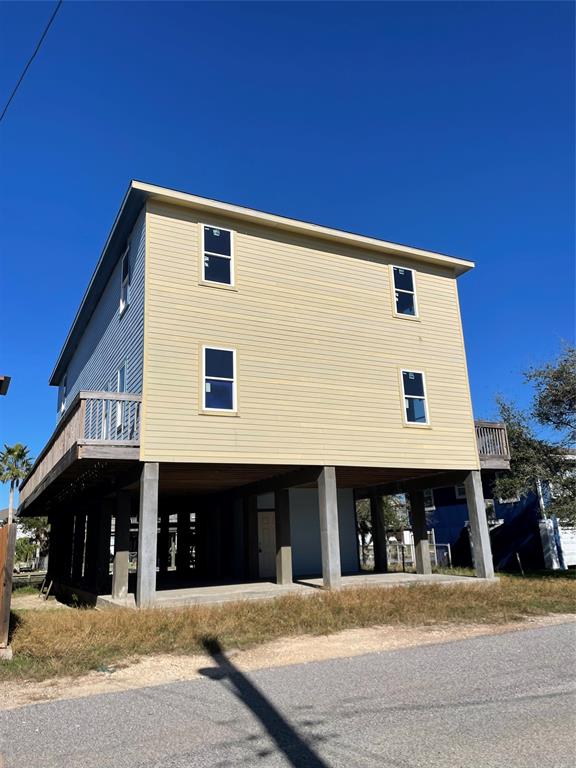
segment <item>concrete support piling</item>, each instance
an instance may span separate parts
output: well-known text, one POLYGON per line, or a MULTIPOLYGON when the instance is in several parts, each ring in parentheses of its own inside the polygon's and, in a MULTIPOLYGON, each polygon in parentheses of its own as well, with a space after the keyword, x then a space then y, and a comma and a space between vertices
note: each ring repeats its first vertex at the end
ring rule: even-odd
POLYGON ((476 470, 469 473, 465 481, 466 498, 468 508, 472 550, 472 554, 476 576, 482 578, 494 578, 494 571, 490 538, 480 471, 476 470))
POLYGON ((339 533, 337 490, 335 466, 323 467, 318 478, 319 510, 323 583, 325 588, 332 589, 340 588, 341 582, 341 571, 339 533))
POLYGON ((276 549, 276 583, 285 585, 291 584, 293 579, 292 570, 292 555, 290 521, 290 501, 288 489, 282 489, 275 492, 275 527, 276 549))
POLYGON ((147 462, 143 466, 140 483, 139 527, 138 536, 138 557, 136 603, 138 607, 148 607, 154 604, 156 588, 157 530, 158 516, 159 463, 147 462))
POLYGON ((112 599, 123 600, 127 598, 129 587, 128 581, 129 577, 129 551, 131 500, 130 493, 121 490, 116 496, 115 511, 115 526, 113 572, 112 577, 112 599))
POLYGON ((422 490, 416 490, 409 493, 410 507, 410 518, 413 534, 416 571, 419 574, 428 575, 432 573, 425 507, 424 494, 422 490))

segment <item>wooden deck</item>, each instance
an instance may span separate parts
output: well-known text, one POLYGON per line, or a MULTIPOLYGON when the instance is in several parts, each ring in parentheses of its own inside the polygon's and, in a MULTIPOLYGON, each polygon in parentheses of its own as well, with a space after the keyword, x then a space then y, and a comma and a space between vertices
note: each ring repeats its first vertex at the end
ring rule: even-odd
POLYGON ((50 439, 36 460, 31 470, 20 487, 20 511, 24 510, 53 482, 79 459, 93 460, 132 461, 139 459, 139 440, 141 395, 129 393, 91 392, 80 391, 63 415, 50 439))
POLYGON ((510 469, 510 452, 506 427, 503 423, 476 420, 475 425, 479 456, 482 469, 501 470, 505 470, 510 469))
MULTIPOLYGON (((95 475, 115 477, 138 463, 140 455, 140 419, 141 395, 130 393, 90 392, 82 391, 74 398, 60 420, 52 436, 38 457, 20 489, 20 513, 25 510, 48 489, 55 498, 64 486, 73 483, 83 487, 96 479, 95 475)), ((300 471, 301 467, 242 465, 187 465, 166 464, 161 483, 169 486, 171 492, 207 492, 232 488, 286 473, 300 471)), ((447 482, 446 477, 439 478, 428 470, 349 467, 338 467, 339 486, 356 488, 381 485, 383 492, 392 492, 402 480, 421 477, 420 484, 433 486, 435 481, 447 482)), ((505 425, 496 422, 476 421, 476 432, 481 468, 489 470, 504 470, 510 467, 510 453, 505 425)), ((453 482, 463 482, 459 475, 453 482)))

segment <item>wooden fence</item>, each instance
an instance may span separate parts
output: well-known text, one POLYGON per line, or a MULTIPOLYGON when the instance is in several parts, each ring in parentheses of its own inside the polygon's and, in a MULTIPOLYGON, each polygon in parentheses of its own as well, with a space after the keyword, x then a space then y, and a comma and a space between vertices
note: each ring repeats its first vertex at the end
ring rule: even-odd
POLYGON ((17 524, 13 524, 3 526, 0 530, 0 572, 1 576, 0 585, 0 649, 7 648, 9 636, 10 612, 12 589, 12 583, 17 524))

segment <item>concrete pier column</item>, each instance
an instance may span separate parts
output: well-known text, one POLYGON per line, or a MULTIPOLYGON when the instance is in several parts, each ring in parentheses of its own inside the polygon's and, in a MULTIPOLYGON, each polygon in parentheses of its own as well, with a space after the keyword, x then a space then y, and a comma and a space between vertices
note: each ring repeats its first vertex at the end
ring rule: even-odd
POLYGON ((465 481, 466 498, 468 507, 471 539, 472 553, 476 576, 482 578, 494 578, 494 571, 490 539, 480 471, 476 470, 469 473, 465 481))
POLYGON ((323 580, 324 588, 333 589, 340 587, 341 583, 341 570, 339 536, 336 474, 333 466, 323 467, 318 478, 319 513, 320 523, 321 547, 323 580))
POLYGON ((158 511, 159 463, 147 462, 143 464, 140 483, 140 496, 138 542, 138 557, 136 603, 138 607, 145 607, 150 606, 155 602, 156 579, 157 537, 158 511))
POLYGON ((374 558, 374 572, 379 573, 386 573, 388 570, 387 551, 386 528, 384 514, 384 501, 382 495, 378 493, 372 493, 370 497, 370 507, 372 527, 372 534, 374 558))
POLYGON ((114 557, 113 562, 112 585, 112 599, 124 600, 128 594, 129 560, 130 521, 131 513, 131 498, 129 492, 121 491, 116 495, 115 514, 114 557))
POLYGON ((414 541, 415 558, 416 572, 419 574, 428 575, 432 573, 431 562, 428 538, 424 496, 423 491, 417 490, 409 493, 410 507, 410 519, 414 541))
POLYGON ((276 549, 276 583, 286 585, 292 583, 292 555, 290 521, 290 510, 289 489, 282 489, 275 492, 275 527, 276 549))

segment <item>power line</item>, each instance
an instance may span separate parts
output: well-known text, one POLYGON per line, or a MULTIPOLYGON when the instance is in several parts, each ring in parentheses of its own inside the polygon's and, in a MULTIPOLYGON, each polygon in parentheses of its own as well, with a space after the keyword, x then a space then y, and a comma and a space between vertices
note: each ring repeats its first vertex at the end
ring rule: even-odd
POLYGON ((0 116, 0 122, 2 121, 10 105, 30 66, 37 54, 64 0, 58 0, 51 16, 31 56, 25 66, 20 77, 13 90, 0 116))

